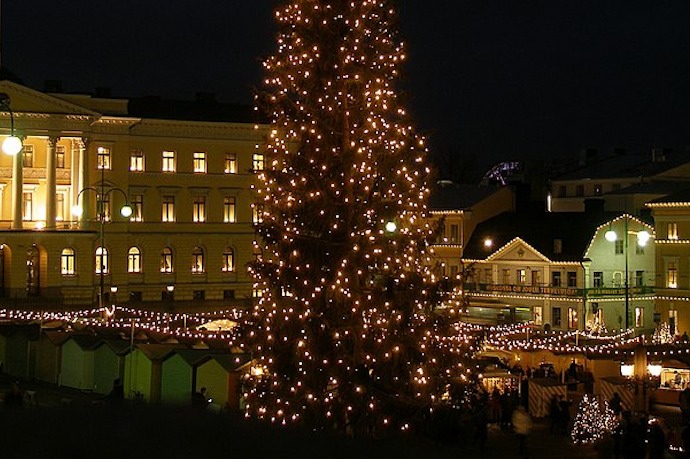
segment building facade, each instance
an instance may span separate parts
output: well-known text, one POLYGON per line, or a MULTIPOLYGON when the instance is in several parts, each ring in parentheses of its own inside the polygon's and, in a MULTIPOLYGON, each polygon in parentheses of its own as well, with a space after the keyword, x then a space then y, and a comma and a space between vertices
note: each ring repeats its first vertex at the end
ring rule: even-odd
POLYGON ((69 308, 118 303, 136 306, 146 303, 174 308, 231 307, 252 296, 252 284, 244 266, 255 257, 253 221, 254 217, 252 188, 256 171, 263 168, 262 144, 267 128, 250 122, 204 121, 131 115, 126 99, 98 98, 83 95, 45 94, 9 81, 1 81, 0 92, 9 95, 12 112, 0 112, 0 133, 9 134, 11 121, 23 140, 23 149, 17 156, 0 156, 0 293, 3 304, 69 308), (132 213, 123 217, 120 211, 124 208, 132 213))
POLYGON ((652 210, 654 218, 657 237, 655 241, 656 257, 656 290, 657 296, 656 305, 659 321, 668 323, 675 334, 679 335, 690 330, 690 192, 686 190, 652 201, 646 205, 652 210))

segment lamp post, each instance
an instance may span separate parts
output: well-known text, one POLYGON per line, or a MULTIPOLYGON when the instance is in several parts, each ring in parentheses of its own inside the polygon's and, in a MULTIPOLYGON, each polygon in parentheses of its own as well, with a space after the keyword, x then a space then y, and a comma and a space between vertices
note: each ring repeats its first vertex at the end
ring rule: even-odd
POLYGON ((10 135, 2 141, 2 151, 11 156, 17 155, 23 147, 21 139, 15 135, 14 122, 14 114, 10 106, 10 98, 8 94, 4 93, 0 93, 0 108, 8 111, 10 115, 10 120, 11 124, 10 131, 10 135))
MULTIPOLYGON (((636 231, 629 231, 629 225, 630 215, 626 214, 623 217, 624 222, 623 241, 623 250, 625 263, 624 282, 625 306, 625 327, 627 331, 629 327, 629 283, 628 260, 629 238, 630 234, 636 234, 636 239, 638 246, 643 247, 647 244, 651 236, 646 230, 636 231)), ((605 238, 610 242, 614 242, 618 240, 618 235, 611 227, 605 234, 605 238)))
POLYGON ((104 310, 105 273, 106 269, 105 256, 105 229, 106 217, 105 200, 107 196, 113 192, 121 192, 125 200, 125 204, 120 209, 120 213, 122 217, 127 218, 131 216, 133 211, 131 206, 127 202, 127 195, 122 189, 115 187, 106 188, 102 179, 100 189, 92 187, 87 187, 79 191, 76 201, 77 203, 72 208, 72 214, 77 217, 80 218, 83 213, 83 208, 78 205, 79 198, 85 191, 92 191, 96 193, 98 204, 99 235, 100 245, 98 252, 98 261, 99 287, 98 304, 100 310, 104 310))

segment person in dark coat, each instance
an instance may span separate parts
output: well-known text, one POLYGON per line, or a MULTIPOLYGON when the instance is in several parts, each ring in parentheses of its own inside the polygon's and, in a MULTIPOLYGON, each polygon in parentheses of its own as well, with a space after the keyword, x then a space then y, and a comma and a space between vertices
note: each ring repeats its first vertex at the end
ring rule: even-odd
POLYGON ((610 408, 616 416, 617 417, 619 417, 622 411, 622 400, 619 395, 618 392, 614 392, 612 397, 609 403, 610 408))
POLYGON ((567 401, 561 394, 559 402, 560 412, 560 433, 567 435, 570 421, 570 411, 569 411, 571 403, 568 399, 567 401))
POLYGON ((560 422, 561 416, 560 411, 559 396, 553 395, 550 401, 549 411, 550 429, 550 433, 558 433, 560 429, 560 422))

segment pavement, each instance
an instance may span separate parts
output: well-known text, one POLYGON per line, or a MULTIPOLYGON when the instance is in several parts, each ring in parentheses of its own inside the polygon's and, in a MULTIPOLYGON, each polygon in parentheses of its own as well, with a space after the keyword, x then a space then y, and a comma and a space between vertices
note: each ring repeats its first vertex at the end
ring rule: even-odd
MULTIPOLYGON (((199 458, 246 454, 256 458, 282 457, 377 458, 384 456, 399 459, 424 457, 444 459, 449 458, 517 458, 568 459, 613 458, 612 443, 603 443, 597 447, 573 445, 568 436, 550 433, 548 419, 536 419, 527 441, 527 454, 518 454, 517 436, 493 424, 489 425, 487 441, 483 452, 473 440, 467 444, 446 444, 418 438, 352 439, 327 433, 281 428, 277 429, 245 420, 239 416, 197 412, 188 408, 171 408, 126 402, 115 404, 105 403, 101 395, 34 381, 18 381, 22 390, 34 393, 34 400, 15 410, 0 405, 0 430, 3 434, 0 444, 0 458, 46 458, 55 459, 148 457, 153 458, 199 458)), ((654 405, 651 414, 663 418, 665 425, 679 436, 680 412, 677 407, 654 405)), ((0 393, 5 394, 16 380, 0 374, 0 393)))

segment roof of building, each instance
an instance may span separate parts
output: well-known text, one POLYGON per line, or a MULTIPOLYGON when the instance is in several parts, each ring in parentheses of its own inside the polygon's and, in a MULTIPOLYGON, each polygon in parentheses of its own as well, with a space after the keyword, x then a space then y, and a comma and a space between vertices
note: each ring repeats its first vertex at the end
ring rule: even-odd
POLYGON ((463 258, 479 260, 484 259, 514 239, 519 237, 552 261, 581 261, 590 242, 597 228, 621 213, 592 212, 586 213, 560 213, 538 212, 531 211, 520 213, 505 212, 497 216, 480 223, 474 231, 463 252, 463 258), (561 250, 559 254, 554 251, 554 242, 557 238, 561 240, 561 250), (491 239, 493 243, 491 249, 487 249, 484 244, 486 239, 491 239))
POLYGON ((168 100, 156 97, 129 98, 128 114, 134 117, 173 120, 223 122, 236 122, 255 123, 263 121, 252 106, 246 105, 223 103, 216 101, 212 95, 198 95, 196 101, 168 100))
POLYGON ((567 180, 633 178, 649 178, 677 167, 690 161, 690 154, 686 152, 675 151, 657 156, 656 161, 651 153, 638 154, 636 153, 614 154, 596 160, 590 161, 585 165, 556 177, 552 180, 558 181, 567 180))
POLYGON ((457 184, 450 182, 440 181, 433 189, 429 201, 429 209, 433 211, 462 210, 467 210, 488 197, 497 192, 500 188, 488 186, 481 186, 466 184, 457 184))
POLYGON ((647 204, 651 204, 678 203, 690 203, 690 187, 688 187, 689 184, 685 183, 685 188, 674 193, 669 194, 665 196, 652 200, 647 204))

